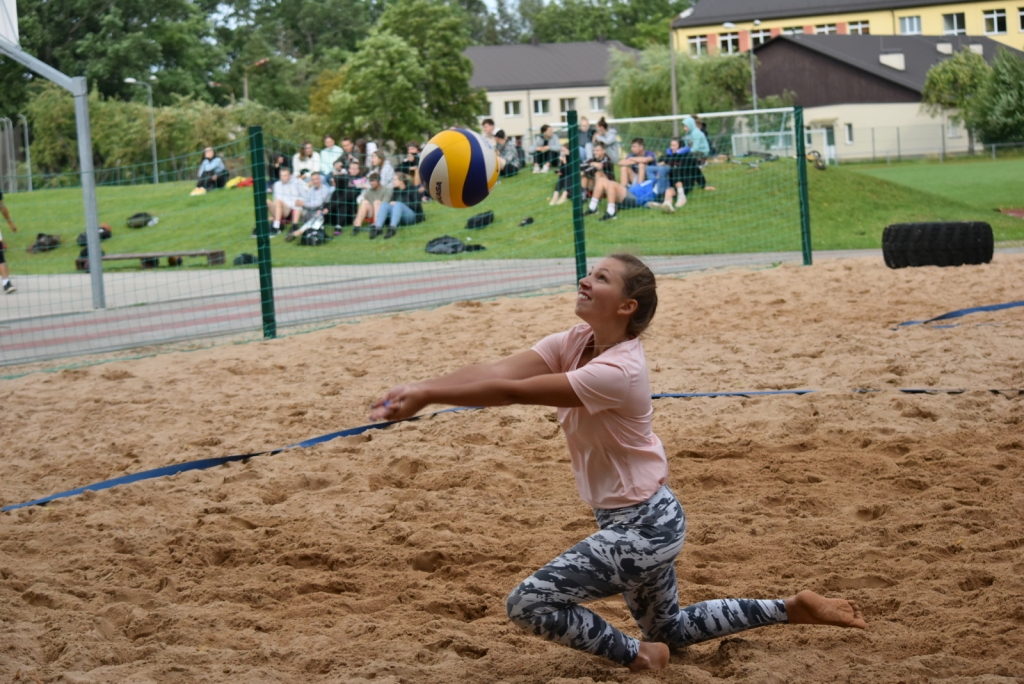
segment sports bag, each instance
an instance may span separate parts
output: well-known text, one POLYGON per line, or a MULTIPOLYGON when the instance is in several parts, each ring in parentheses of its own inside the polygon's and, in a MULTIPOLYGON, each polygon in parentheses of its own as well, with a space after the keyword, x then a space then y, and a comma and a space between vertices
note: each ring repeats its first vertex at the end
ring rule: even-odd
POLYGON ((487 211, 473 216, 467 221, 466 229, 470 230, 477 229, 481 229, 494 222, 494 211, 487 211))
POLYGON ((249 265, 257 263, 257 259, 254 255, 247 253, 242 253, 234 259, 233 264, 236 266, 249 265))
MULTIPOLYGON (((100 224, 99 228, 100 240, 106 240, 112 237, 112 228, 107 224, 100 224)), ((87 245, 87 232, 81 232, 76 239, 78 246, 83 246, 87 245)))
POLYGON ((36 240, 28 249, 29 253, 39 253, 54 250, 60 245, 60 237, 55 235, 51 235, 43 233, 38 233, 36 240))
POLYGON ((426 252, 431 254, 446 255, 456 254, 469 251, 479 251, 486 248, 481 245, 467 245, 460 240, 454 237, 448 235, 432 239, 427 243, 426 252))
POLYGON ((300 237, 300 244, 307 246, 320 246, 326 241, 326 232, 324 229, 324 217, 319 214, 305 223, 303 227, 304 229, 300 237))
POLYGON ((159 219, 146 212, 141 212, 134 214, 127 219, 127 225, 131 228, 141 228, 147 226, 157 225, 159 219))

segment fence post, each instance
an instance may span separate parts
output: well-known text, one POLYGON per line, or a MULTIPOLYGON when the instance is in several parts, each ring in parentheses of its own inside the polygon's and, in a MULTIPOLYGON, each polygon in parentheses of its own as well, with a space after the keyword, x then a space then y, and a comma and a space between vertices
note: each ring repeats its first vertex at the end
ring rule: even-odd
POLYGON ((576 280, 578 281, 587 276, 587 269, 581 176, 581 163, 579 151, 578 119, 576 110, 571 110, 566 113, 566 118, 568 126, 569 168, 568 175, 569 185, 568 190, 572 199, 573 227, 576 270, 576 280))
POLYGON ((902 161, 901 148, 901 140, 900 127, 896 127, 897 137, 897 153, 898 161, 900 162, 902 161))
POLYGON ((268 219, 268 208, 266 202, 266 168, 262 126, 250 126, 248 130, 253 178, 253 190, 257 244, 263 330, 264 338, 276 338, 276 323, 273 292, 271 252, 268 219))
POLYGON ((812 265, 812 252, 810 226, 810 214, 806 159, 806 143, 803 119, 803 108, 798 106, 794 110, 794 125, 796 142, 797 160, 798 189, 799 197, 803 260, 804 266, 812 265))
POLYGON ((875 133, 875 129, 873 126, 871 129, 872 153, 872 162, 876 162, 876 154, 875 133))
POLYGON ((946 145, 945 141, 946 137, 946 128, 944 124, 940 124, 941 151, 940 152, 940 163, 944 162, 944 158, 946 153, 946 145))

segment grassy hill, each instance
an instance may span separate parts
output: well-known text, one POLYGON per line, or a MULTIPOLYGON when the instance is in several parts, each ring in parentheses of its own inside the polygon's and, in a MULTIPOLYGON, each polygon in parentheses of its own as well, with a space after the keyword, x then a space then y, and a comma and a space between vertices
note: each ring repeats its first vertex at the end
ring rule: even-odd
MULTIPOLYGON (((888 223, 930 220, 986 220, 992 223, 997 240, 1024 239, 1024 221, 999 215, 990 209, 1022 197, 1004 179, 1024 177, 1024 160, 960 165, 959 174, 948 171, 953 165, 915 169, 856 167, 809 171, 813 245, 816 250, 879 247, 882 230, 888 223), (976 176, 961 192, 952 192, 950 186, 976 176)), ((315 249, 275 239, 271 242, 274 266, 391 263, 432 259, 573 257, 571 205, 547 206, 556 177, 526 173, 500 183, 486 201, 472 211, 449 209, 432 202, 426 206, 427 222, 401 229, 395 239, 369 241, 365 232, 357 238, 347 234, 315 249), (485 245, 487 250, 458 257, 432 257, 423 252, 428 239, 446 234, 485 245), (472 213, 493 209, 497 222, 483 230, 467 231, 464 224, 472 213), (527 215, 535 218, 532 226, 518 226, 527 215)), ((718 192, 694 191, 687 207, 671 215, 648 209, 625 211, 614 221, 600 223, 595 215, 586 220, 587 253, 597 256, 622 247, 645 255, 793 250, 800 249, 799 220, 795 175, 791 162, 764 163, 759 170, 736 164, 712 165, 705 173, 718 192)), ((190 183, 173 183, 154 186, 100 187, 97 194, 100 221, 112 225, 115 236, 102 246, 107 253, 209 249, 225 249, 230 260, 242 252, 255 253, 253 199, 251 189, 220 190, 201 197, 189 197, 190 183), (125 227, 125 218, 142 210, 160 217, 158 226, 135 230, 125 227)), ((13 275, 72 272, 79 249, 74 240, 84 228, 80 189, 60 189, 8 195, 4 198, 21 230, 16 235, 2 225, 13 275), (60 235, 64 244, 53 252, 35 255, 25 253, 39 231, 60 235)), ((105 270, 137 270, 138 262, 107 262, 105 270)), ((205 267, 200 259, 186 264, 205 267)))

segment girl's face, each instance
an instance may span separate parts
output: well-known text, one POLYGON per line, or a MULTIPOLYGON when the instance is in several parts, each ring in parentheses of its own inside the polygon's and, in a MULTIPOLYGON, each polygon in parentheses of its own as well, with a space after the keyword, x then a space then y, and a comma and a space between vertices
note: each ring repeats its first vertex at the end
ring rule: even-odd
POLYGON ((679 150, 680 148, 679 141, 673 139, 670 143, 670 149, 675 152, 679 150))
POLYGON ((204 152, 204 157, 208 159, 212 159, 214 155, 214 153, 213 149, 209 148, 207 148, 204 152))
POLYGON ((584 278, 580 280, 575 308, 576 315, 593 326, 597 323, 604 323, 624 316, 628 319, 636 307, 636 300, 623 296, 625 265, 613 258, 606 258, 596 264, 590 273, 584 278))

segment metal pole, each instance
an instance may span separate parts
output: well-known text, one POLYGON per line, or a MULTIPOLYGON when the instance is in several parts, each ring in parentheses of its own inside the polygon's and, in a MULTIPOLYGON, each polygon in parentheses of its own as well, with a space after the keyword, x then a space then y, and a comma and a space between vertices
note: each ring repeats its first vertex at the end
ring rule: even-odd
POLYGON ((898 161, 902 162, 901 143, 900 127, 896 126, 897 140, 897 153, 898 161))
POLYGON ((85 216, 90 277, 92 283, 93 305, 96 310, 106 308, 102 264, 101 239, 99 233, 91 136, 91 127, 88 108, 88 89, 85 77, 76 77, 72 79, 76 89, 73 93, 75 102, 77 140, 80 161, 81 183, 85 216))
POLYGON ((875 162, 876 160, 876 154, 875 133, 875 129, 873 126, 871 129, 872 151, 872 161, 875 162))
POLYGON ((246 68, 243 73, 243 101, 247 102, 249 100, 248 81, 248 68, 246 68))
POLYGON ((19 113, 18 116, 23 124, 23 131, 26 161, 28 182, 28 191, 33 192, 33 186, 30 151, 29 136, 29 125, 27 119, 24 115, 19 113))
POLYGON ((253 176, 253 191, 257 237, 258 262, 263 330, 264 337, 269 339, 276 337, 276 322, 272 278, 271 248, 268 221, 268 209, 266 201, 266 163, 262 126, 250 126, 248 130, 249 137, 251 164, 253 176))
POLYGON ((940 140, 941 144, 940 159, 940 163, 944 162, 944 158, 946 153, 946 145, 945 141, 946 135, 945 131, 946 129, 944 124, 940 124, 940 140))
POLYGON ((805 266, 812 265, 812 253, 810 223, 810 214, 806 159, 806 144, 803 121, 803 108, 798 106, 794 111, 794 129, 796 134, 798 190, 799 197, 803 261, 805 266))
POLYGON ((148 99, 151 127, 151 138, 152 148, 153 170, 154 184, 159 184, 159 178, 158 163, 154 113, 153 102, 153 96, 152 85, 145 83, 148 93, 148 99))
POLYGON ((576 268, 576 280, 578 281, 587 276, 587 270, 581 175, 581 164, 578 141, 578 119, 576 110, 570 110, 566 115, 568 125, 569 147, 569 169, 568 174, 569 186, 568 190, 572 200, 574 245, 576 268))
POLYGON ((752 100, 753 110, 755 111, 754 118, 754 125, 755 133, 759 133, 759 118, 756 112, 758 108, 758 100, 756 80, 756 62, 754 54, 754 47, 751 41, 749 50, 750 56, 751 79, 752 89, 752 100))
POLYGON ((671 27, 670 22, 669 44, 670 52, 670 70, 671 92, 671 108, 673 119, 673 137, 679 137, 678 104, 677 85, 676 62, 676 53, 674 37, 674 31, 671 27))

